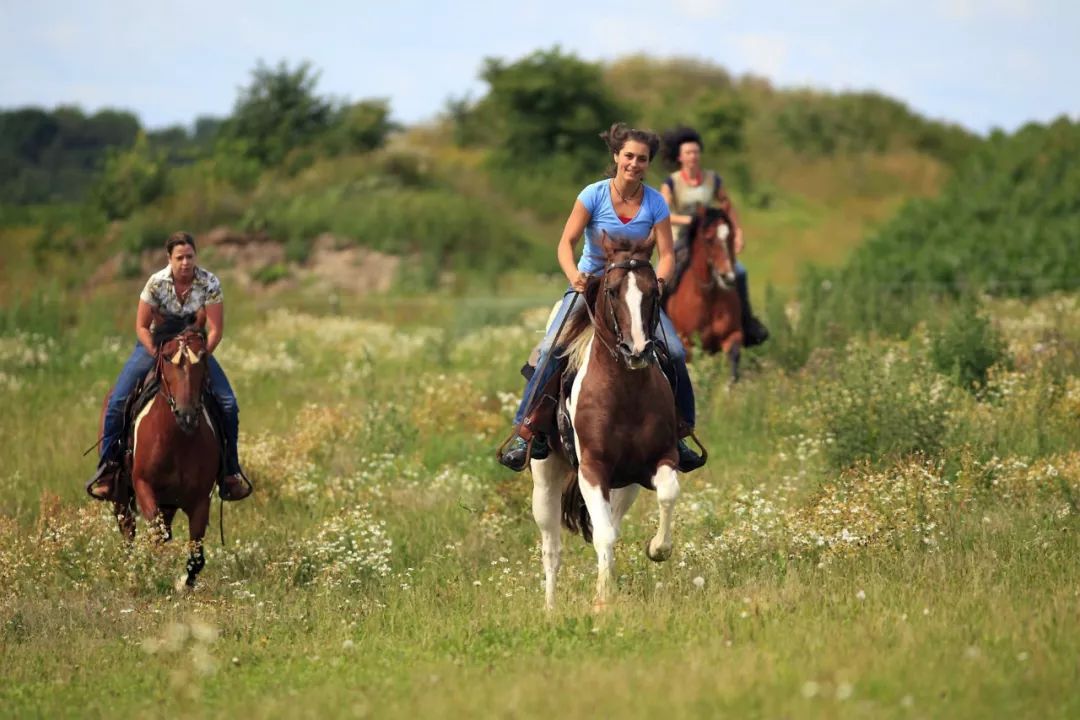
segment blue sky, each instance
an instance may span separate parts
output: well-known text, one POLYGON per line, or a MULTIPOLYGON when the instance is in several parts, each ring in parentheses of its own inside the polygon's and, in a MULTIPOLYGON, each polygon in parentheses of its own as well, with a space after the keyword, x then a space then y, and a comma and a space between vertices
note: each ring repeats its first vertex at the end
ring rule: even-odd
POLYGON ((474 2, 437 3, 412 0, 296 2, 269 0, 187 0, 182 3, 123 0, 77 2, 0 0, 0 106, 77 104, 90 111, 109 106, 133 110, 150 127, 192 122, 197 115, 227 115, 259 58, 271 64, 309 60, 321 71, 320 92, 342 98, 389 97, 395 118, 410 123, 433 117, 450 97, 484 92, 477 75, 484 57, 516 58, 557 44, 589 60, 606 60, 641 52, 658 57, 687 57, 716 63, 737 74, 752 73, 783 87, 876 90, 898 98, 927 116, 957 122, 979 132, 1080 113, 1080 4, 1071 0, 890 0, 799 2, 713 0, 623 1, 519 0, 510 3, 474 2))

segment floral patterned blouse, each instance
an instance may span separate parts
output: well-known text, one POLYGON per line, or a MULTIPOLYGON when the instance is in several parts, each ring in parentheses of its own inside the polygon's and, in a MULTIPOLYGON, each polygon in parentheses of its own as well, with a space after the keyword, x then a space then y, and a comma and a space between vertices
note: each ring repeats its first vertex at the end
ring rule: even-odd
POLYGON ((183 298, 178 298, 170 267, 165 268, 151 275, 140 295, 141 299, 162 315, 185 315, 194 313, 206 305, 223 303, 223 294, 219 280, 214 274, 200 267, 196 267, 192 286, 183 298))

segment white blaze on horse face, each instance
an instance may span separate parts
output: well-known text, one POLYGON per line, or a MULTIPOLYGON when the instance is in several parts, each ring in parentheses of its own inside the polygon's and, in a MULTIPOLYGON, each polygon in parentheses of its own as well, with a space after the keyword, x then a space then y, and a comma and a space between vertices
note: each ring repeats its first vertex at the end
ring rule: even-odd
POLYGON ((627 278, 627 287, 625 300, 629 310, 631 321, 631 349, 633 353, 640 354, 645 351, 647 339, 644 327, 643 310, 643 301, 644 295, 638 284, 640 280, 635 273, 630 273, 627 278))

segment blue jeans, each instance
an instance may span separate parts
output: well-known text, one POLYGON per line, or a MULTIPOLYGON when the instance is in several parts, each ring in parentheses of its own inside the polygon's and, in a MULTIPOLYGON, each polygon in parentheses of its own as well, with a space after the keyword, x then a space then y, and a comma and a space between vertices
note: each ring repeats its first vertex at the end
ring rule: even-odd
MULTIPOLYGON (((692 387, 686 364, 686 351, 666 312, 661 310, 657 339, 665 343, 675 371, 675 381, 674 386, 676 406, 681 417, 692 427, 695 422, 695 401, 692 387)), ((539 347, 537 370, 526 384, 522 399, 514 419, 515 425, 520 425, 528 409, 526 405, 534 393, 544 386, 556 371, 559 363, 551 361, 544 368, 545 358, 552 352, 556 334, 569 311, 572 300, 576 293, 568 289, 564 294, 560 307, 539 347)), ((573 304, 573 314, 584 312, 584 299, 580 298, 573 304)), ((555 353, 562 352, 563 347, 554 347, 555 353)))
MULTIPOLYGON (((124 407, 128 398, 138 383, 155 365, 155 358, 138 342, 122 370, 110 397, 105 416, 103 438, 99 453, 102 459, 111 454, 121 437, 124 407)), ((224 418, 223 432, 227 441, 226 458, 226 474, 234 474, 240 471, 237 443, 238 439, 238 406, 235 395, 224 373, 216 359, 211 355, 208 359, 210 390, 221 407, 224 418)))

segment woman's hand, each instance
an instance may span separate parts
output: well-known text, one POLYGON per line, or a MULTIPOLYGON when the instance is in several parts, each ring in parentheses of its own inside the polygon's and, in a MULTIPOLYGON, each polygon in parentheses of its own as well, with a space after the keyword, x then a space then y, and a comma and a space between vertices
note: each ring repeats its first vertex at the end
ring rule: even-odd
POLYGON ((584 292, 589 276, 588 274, 578 271, 575 277, 570 278, 570 285, 576 292, 580 293, 584 292))

